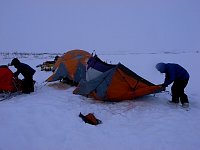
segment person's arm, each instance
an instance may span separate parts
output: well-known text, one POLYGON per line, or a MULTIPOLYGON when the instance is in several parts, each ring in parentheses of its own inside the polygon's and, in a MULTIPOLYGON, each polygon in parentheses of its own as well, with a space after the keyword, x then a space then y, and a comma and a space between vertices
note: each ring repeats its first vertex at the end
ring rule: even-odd
POLYGON ((164 87, 166 87, 172 83, 175 79, 175 69, 173 68, 168 68, 168 70, 167 70, 164 83, 161 85, 164 87))
POLYGON ((15 78, 16 76, 17 78, 20 73, 20 71, 18 69, 14 74, 15 78))

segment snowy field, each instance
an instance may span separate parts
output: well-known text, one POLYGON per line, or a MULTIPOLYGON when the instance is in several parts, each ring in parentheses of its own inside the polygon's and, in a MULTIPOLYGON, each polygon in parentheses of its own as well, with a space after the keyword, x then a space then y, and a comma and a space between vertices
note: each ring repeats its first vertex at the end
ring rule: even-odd
MULTIPOLYGON (((159 62, 169 62, 178 63, 188 70, 191 77, 188 85, 186 89, 189 98, 190 106, 190 110, 186 111, 180 107, 171 106, 166 103, 171 99, 170 93, 166 92, 145 96, 134 100, 117 103, 112 103, 97 101, 77 95, 71 94, 75 88, 65 85, 60 86, 58 82, 45 84, 45 80, 51 75, 51 72, 43 72, 35 66, 45 61, 54 59, 55 54, 20 54, 1 53, 0 58, 0 65, 9 64, 13 57, 17 57, 23 62, 28 64, 37 70, 34 78, 36 81, 35 92, 28 95, 20 95, 11 99, 0 102, 0 150, 91 150, 99 150, 195 150, 199 149, 200 145, 200 90, 199 81, 200 73, 198 69, 200 65, 200 53, 197 51, 189 52, 185 51, 181 52, 151 52, 137 53, 133 51, 115 52, 97 51, 98 56, 103 60, 109 63, 116 63, 120 62, 131 69, 131 70, 155 84, 161 84, 164 80, 164 76, 157 71, 154 66, 159 62), (91 112, 104 123, 94 126, 84 123, 78 116, 80 112, 86 114, 91 112)), ((10 67, 14 72, 16 68, 10 67)), ((171 91, 169 86, 166 91, 171 91)))

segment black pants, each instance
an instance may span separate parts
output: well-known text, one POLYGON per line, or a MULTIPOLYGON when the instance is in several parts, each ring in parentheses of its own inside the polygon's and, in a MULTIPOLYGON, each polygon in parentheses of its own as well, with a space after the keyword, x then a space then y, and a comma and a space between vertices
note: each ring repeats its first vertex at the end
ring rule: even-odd
POLYGON ((188 98, 187 96, 184 92, 184 90, 188 83, 189 79, 185 79, 187 80, 175 80, 171 88, 172 94, 172 101, 176 103, 179 103, 179 99, 182 104, 185 103, 190 103, 188 102, 188 98))
POLYGON ((28 94, 32 92, 34 92, 34 83, 32 78, 24 78, 22 82, 22 92, 26 94, 28 94))

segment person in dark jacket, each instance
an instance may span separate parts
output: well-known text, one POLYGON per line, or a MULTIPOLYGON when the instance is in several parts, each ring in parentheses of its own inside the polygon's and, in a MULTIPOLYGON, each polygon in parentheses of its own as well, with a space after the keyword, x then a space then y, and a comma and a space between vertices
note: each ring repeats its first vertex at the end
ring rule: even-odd
POLYGON ((20 73, 22 74, 24 78, 22 84, 22 92, 28 94, 32 92, 34 92, 34 85, 33 76, 35 72, 35 70, 28 65, 24 63, 22 63, 16 58, 15 58, 11 61, 11 65, 15 67, 18 70, 14 73, 14 77, 15 75, 17 78, 20 73))
POLYGON ((189 74, 186 69, 185 69, 181 66, 179 64, 169 63, 158 63, 156 66, 156 68, 159 72, 164 73, 165 73, 165 80, 163 84, 162 85, 163 88, 165 88, 173 82, 173 84, 171 88, 172 96, 172 100, 169 102, 174 103, 179 103, 179 99, 181 103, 181 105, 186 107, 189 106, 189 103, 187 95, 184 92, 184 90, 188 83, 190 77, 189 74))

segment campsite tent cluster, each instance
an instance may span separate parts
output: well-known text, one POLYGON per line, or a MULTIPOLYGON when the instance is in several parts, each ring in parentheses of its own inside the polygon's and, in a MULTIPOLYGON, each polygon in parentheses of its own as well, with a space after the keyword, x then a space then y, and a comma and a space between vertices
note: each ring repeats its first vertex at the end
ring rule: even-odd
POLYGON ((150 82, 141 77, 129 69, 121 63, 115 64, 108 64, 104 62, 96 55, 94 56, 86 51, 82 50, 71 50, 61 56, 57 61, 54 67, 54 73, 45 81, 50 82, 60 80, 66 81, 66 82, 77 86, 73 93, 100 100, 107 101, 118 101, 135 99, 135 98, 149 94, 155 93, 160 91, 161 87, 150 82))
MULTIPOLYGON (((100 100, 107 101, 116 101, 131 100, 144 95, 155 93, 161 91, 161 87, 150 82, 141 77, 122 64, 121 63, 115 64, 109 64, 102 61, 97 55, 93 55, 86 51, 82 50, 71 50, 63 54, 63 56, 59 57, 55 64, 53 70, 53 74, 45 81, 50 82, 57 81, 59 80, 77 86, 73 93, 100 100)), ((19 85, 20 81, 15 79, 13 74, 11 70, 6 66, 0 66, 0 92, 16 92, 20 87, 19 85)))

